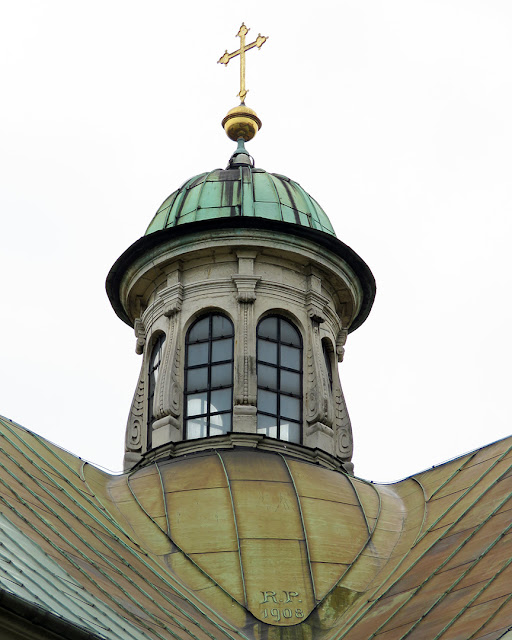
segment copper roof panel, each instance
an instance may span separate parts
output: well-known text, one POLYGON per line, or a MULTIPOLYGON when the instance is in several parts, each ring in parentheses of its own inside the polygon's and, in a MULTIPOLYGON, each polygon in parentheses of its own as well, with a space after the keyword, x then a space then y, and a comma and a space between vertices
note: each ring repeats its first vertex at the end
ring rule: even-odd
POLYGON ((154 639, 260 639, 266 630, 286 626, 286 640, 334 640, 370 638, 394 639, 487 640, 500 638, 512 626, 511 549, 510 466, 506 463, 510 439, 417 476, 435 499, 425 504, 421 486, 411 479, 391 486, 372 485, 286 457, 252 451, 222 451, 222 460, 214 452, 174 462, 161 462, 128 476, 112 477, 86 465, 80 460, 7 421, 1 421, 3 457, 0 461, 0 509, 18 530, 29 537, 114 616, 119 616, 154 639), (343 532, 352 537, 364 532, 371 542, 346 563, 313 562, 317 550, 328 549, 334 537, 346 549, 343 532), (257 516, 277 506, 282 515, 269 527, 280 535, 291 526, 297 539, 243 538, 237 529, 239 512, 243 534, 263 536, 266 530, 257 516), (199 548, 198 555, 187 555, 172 543, 175 531, 189 551, 199 548), (205 553, 210 538, 217 537, 217 553, 205 553), (240 604, 245 596, 256 619, 240 604), (221 549, 227 539, 233 543, 228 554, 221 549), (200 498, 217 493, 214 501, 200 498), (294 607, 285 604, 287 592, 294 607), (260 509, 251 504, 260 497, 260 509), (228 523, 231 534, 221 530, 228 523))

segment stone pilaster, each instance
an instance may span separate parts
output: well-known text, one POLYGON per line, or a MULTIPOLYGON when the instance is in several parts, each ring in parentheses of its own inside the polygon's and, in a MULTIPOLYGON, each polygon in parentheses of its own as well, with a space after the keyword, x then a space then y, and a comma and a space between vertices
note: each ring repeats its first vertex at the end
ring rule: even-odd
POLYGON ((325 311, 328 301, 321 293, 321 278, 314 268, 309 267, 307 277, 306 306, 310 320, 307 330, 306 369, 304 377, 305 390, 305 423, 304 444, 313 448, 320 448, 330 453, 334 451, 333 431, 332 427, 334 415, 333 400, 328 378, 320 335, 320 324, 325 321, 325 311))
POLYGON ((257 398, 256 359, 256 343, 254 313, 254 302, 256 298, 256 287, 261 278, 254 274, 254 261, 258 252, 245 250, 237 252, 238 266, 238 274, 231 276, 236 288, 236 298, 238 302, 238 338, 235 342, 235 352, 234 356, 235 368, 233 422, 233 430, 239 432, 256 433, 256 402, 257 398))
POLYGON ((183 371, 181 352, 181 313, 183 298, 183 286, 181 280, 182 263, 176 262, 176 268, 167 277, 167 287, 160 292, 158 297, 163 306, 163 314, 168 320, 165 345, 154 398, 154 421, 152 427, 152 448, 171 442, 182 440, 183 371))

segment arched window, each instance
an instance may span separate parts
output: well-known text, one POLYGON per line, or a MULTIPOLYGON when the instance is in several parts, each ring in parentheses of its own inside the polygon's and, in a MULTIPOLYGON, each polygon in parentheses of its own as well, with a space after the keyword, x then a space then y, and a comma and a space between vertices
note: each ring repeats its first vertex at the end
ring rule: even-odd
POLYGON ((153 414, 154 410, 154 398, 156 386, 158 378, 158 374, 162 359, 163 351, 163 347, 165 340, 165 335, 161 333, 154 345, 152 350, 148 368, 148 405, 147 422, 148 448, 151 448, 152 425, 155 419, 153 414))
POLYGON ((233 398, 233 352, 234 332, 232 322, 223 315, 212 313, 202 317, 191 326, 186 337, 185 388, 185 439, 192 439, 223 434, 231 430, 233 398))
POLYGON ((264 318, 259 324, 257 331, 257 357, 258 395, 257 432, 268 436, 296 443, 301 443, 302 407, 302 343, 299 331, 287 320, 276 316, 264 318))

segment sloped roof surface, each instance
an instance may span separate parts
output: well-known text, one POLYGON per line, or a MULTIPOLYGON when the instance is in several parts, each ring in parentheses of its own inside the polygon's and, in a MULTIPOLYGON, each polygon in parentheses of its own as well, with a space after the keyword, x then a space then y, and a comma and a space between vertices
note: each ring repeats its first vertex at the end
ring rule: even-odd
POLYGON ((120 637, 133 640, 147 640, 147 635, 113 610, 101 600, 97 598, 74 579, 36 544, 11 523, 4 515, 0 514, 0 589, 10 593, 27 602, 98 636, 109 640, 120 637))
POLYGON ((158 210, 146 231, 147 235, 163 229, 194 222, 228 217, 261 218, 286 222, 322 231, 335 237, 333 228, 326 214, 317 202, 296 182, 279 174, 271 174, 261 169, 245 166, 225 170, 219 169, 193 177, 166 199, 158 210))
MULTIPOLYGON (((110 476, 5 419, 0 420, 0 513, 40 549, 26 545, 19 561, 29 552, 41 560, 30 571, 66 576, 101 604, 101 623, 106 637, 116 637, 116 624, 124 624, 151 638, 207 639, 237 638, 279 640, 397 639, 498 640, 512 627, 512 459, 512 437, 393 485, 375 485, 281 455, 235 449, 157 463, 130 474, 110 476), (286 574, 295 577, 285 588, 278 578, 286 574), (288 601, 278 595, 280 590, 288 594, 288 601), (53 561, 66 573, 59 574, 53 561)), ((0 530, 0 543, 12 538, 8 525, 0 530)))

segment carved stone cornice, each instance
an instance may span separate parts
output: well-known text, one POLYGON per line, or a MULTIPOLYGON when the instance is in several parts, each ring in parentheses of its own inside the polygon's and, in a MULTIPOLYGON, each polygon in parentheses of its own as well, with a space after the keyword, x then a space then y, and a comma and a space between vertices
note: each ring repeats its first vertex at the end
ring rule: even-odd
POLYGON ((307 282, 307 289, 305 302, 308 314, 313 322, 321 323, 325 321, 326 309, 328 306, 328 300, 322 293, 322 281, 317 269, 311 264, 306 268, 307 282))
POLYGON ((251 304, 256 300, 256 286, 261 279, 261 276, 248 275, 242 274, 235 275, 232 275, 231 278, 235 285, 237 290, 236 297, 239 302, 251 304))
POLYGON ((181 310, 182 306, 184 291, 183 285, 179 282, 167 287, 158 293, 158 297, 163 303, 163 313, 166 317, 170 317, 177 313, 181 310))
POLYGON ((141 355, 143 352, 146 340, 146 332, 144 324, 141 318, 136 318, 134 325, 134 331, 136 338, 136 345, 135 350, 138 355, 141 355))
POLYGON ((293 458, 313 463, 329 469, 344 472, 352 469, 352 465, 321 449, 270 438, 261 434, 251 433, 230 432, 220 436, 175 442, 171 442, 150 451, 143 455, 134 468, 140 468, 159 460, 191 455, 204 451, 240 448, 248 448, 278 453, 293 458))
POLYGON ((328 304, 328 299, 324 296, 313 290, 309 290, 306 294, 306 306, 309 317, 315 322, 321 323, 325 321, 326 314, 325 309, 328 304))

